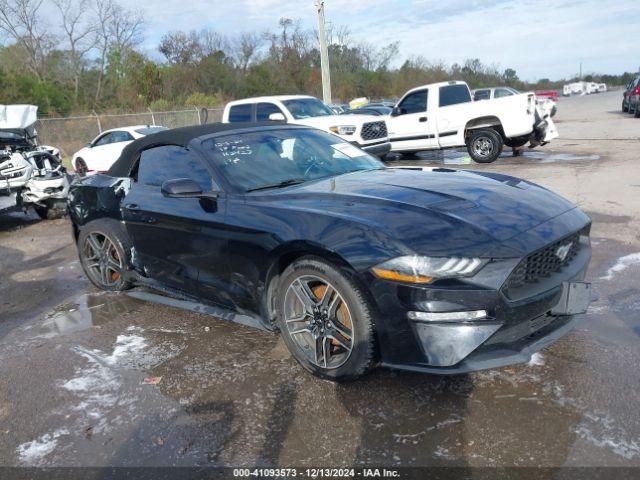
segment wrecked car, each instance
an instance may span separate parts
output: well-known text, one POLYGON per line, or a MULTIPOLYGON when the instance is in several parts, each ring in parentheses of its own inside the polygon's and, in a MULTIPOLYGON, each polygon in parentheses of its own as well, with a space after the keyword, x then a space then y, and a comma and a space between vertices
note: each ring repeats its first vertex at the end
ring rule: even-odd
POLYGON ((403 96, 386 120, 393 152, 412 155, 420 151, 464 147, 475 162, 490 163, 498 159, 505 145, 512 148, 518 148, 528 144, 530 149, 545 144, 559 136, 554 123, 549 116, 542 118, 537 108, 534 93, 513 94, 481 101, 474 101, 467 83, 459 81, 449 81, 421 86, 410 90, 403 96))
POLYGON ((267 123, 212 124, 168 130, 133 141, 107 173, 84 178, 70 188, 68 207, 81 264, 88 279, 101 290, 120 291, 143 285, 175 299, 174 306, 220 306, 265 330, 278 331, 294 358, 305 368, 319 377, 335 380, 358 377, 377 364, 400 369, 443 374, 453 374, 529 361, 533 353, 570 332, 590 303, 590 285, 583 281, 591 256, 589 217, 573 204, 546 189, 521 179, 495 173, 445 169, 391 168, 339 137, 310 127, 267 123))
POLYGON ((37 145, 37 133, 35 127, 37 116, 37 107, 32 105, 0 105, 0 213, 12 210, 33 208, 42 219, 51 219, 61 217, 66 212, 66 199, 71 181, 61 161, 58 148, 37 145))

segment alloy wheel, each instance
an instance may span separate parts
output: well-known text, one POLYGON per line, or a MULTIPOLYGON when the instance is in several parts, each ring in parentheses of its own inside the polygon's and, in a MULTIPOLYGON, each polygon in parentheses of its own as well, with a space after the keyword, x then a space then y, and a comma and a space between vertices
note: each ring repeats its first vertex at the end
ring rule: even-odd
POLYGON ((493 153, 494 147, 493 142, 487 137, 478 137, 473 143, 473 147, 474 151, 478 156, 485 157, 489 157, 493 153))
POLYGON ((343 297, 335 287, 325 280, 319 277, 310 275, 304 275, 294 279, 286 290, 284 301, 284 321, 289 335, 310 362, 321 368, 328 369, 338 368, 348 360, 352 352, 354 343, 354 332, 351 314, 348 306, 343 297))
POLYGON ((123 268, 123 262, 113 241, 107 236, 98 232, 89 233, 84 241, 82 253, 86 269, 94 281, 104 287, 112 287, 118 284, 121 279, 123 268))

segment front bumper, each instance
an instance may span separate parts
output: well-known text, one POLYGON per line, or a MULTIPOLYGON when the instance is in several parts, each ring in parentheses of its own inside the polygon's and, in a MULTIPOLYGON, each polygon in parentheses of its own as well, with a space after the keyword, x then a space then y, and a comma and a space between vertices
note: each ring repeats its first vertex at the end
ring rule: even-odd
POLYGON ((396 369, 446 375, 467 373, 480 370, 497 368, 510 365, 530 362, 533 354, 557 341, 572 330, 582 319, 583 315, 555 317, 551 323, 520 341, 510 345, 488 346, 479 348, 456 365, 449 367, 436 367, 420 364, 396 364, 383 362, 383 366, 396 369))
POLYGON ((388 141, 381 141, 383 142, 378 142, 366 144, 361 144, 357 142, 351 142, 356 146, 368 153, 374 156, 383 157, 391 151, 391 143, 388 141))
MULTIPOLYGON (((586 242, 571 263, 542 282, 524 288, 515 295, 513 290, 506 291, 505 282, 520 260, 504 259, 489 263, 473 278, 473 282, 460 282, 426 286, 398 283, 380 279, 369 273, 365 274, 364 279, 377 303, 380 318, 376 326, 382 364, 397 369, 444 374, 457 374, 529 361, 533 353, 549 345, 569 332, 579 321, 582 315, 554 315, 563 293, 563 282, 581 282, 585 277, 591 255, 591 248, 586 242), (408 312, 473 312, 482 310, 487 311, 487 319, 467 321, 427 321, 414 319, 408 312)), ((569 213, 524 234, 524 238, 532 242, 538 232, 563 224, 568 229, 580 230, 580 216, 569 213)), ((537 251, 539 247, 532 247, 530 251, 537 251)), ((516 237, 513 242, 524 241, 516 237)))

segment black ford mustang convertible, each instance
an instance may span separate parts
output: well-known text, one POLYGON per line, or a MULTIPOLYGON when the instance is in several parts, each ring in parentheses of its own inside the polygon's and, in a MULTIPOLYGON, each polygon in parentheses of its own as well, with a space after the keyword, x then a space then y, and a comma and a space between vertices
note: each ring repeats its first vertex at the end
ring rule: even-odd
POLYGON ((434 169, 387 168, 383 163, 333 135, 300 125, 256 124, 214 124, 164 131, 130 143, 107 174, 88 177, 71 186, 69 208, 82 267, 93 284, 104 290, 121 291, 138 285, 159 290, 164 295, 238 312, 260 322, 263 327, 280 333, 294 357, 309 371, 324 378, 341 379, 359 376, 376 364, 431 373, 458 373, 528 361, 533 353, 566 334, 588 307, 591 287, 583 281, 590 259, 589 218, 576 206, 543 188, 516 178, 494 173, 434 169))

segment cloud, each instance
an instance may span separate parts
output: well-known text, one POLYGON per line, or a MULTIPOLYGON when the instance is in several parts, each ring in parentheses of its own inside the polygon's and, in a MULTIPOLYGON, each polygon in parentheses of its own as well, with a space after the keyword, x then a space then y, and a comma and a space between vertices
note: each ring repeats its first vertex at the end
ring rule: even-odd
MULTIPOLYGON (((462 62, 468 58, 478 58, 487 63, 497 63, 503 68, 514 67, 522 79, 534 80, 544 77, 554 78, 567 77, 577 73, 581 60, 585 72, 619 73, 637 69, 634 42, 628 40, 636 37, 638 22, 635 12, 636 2, 629 0, 606 2, 599 0, 495 0, 491 1, 469 0, 325 0, 326 16, 331 25, 348 25, 354 39, 382 46, 396 40, 400 41, 401 61, 410 56, 421 55, 431 61, 462 62)), ((279 18, 300 19, 306 28, 316 28, 317 17, 313 0, 240 0, 232 1, 206 0, 157 0, 138 4, 147 19, 146 48, 154 49, 161 35, 169 30, 188 30, 209 27, 231 36, 247 30, 259 32, 276 29, 279 18)))

